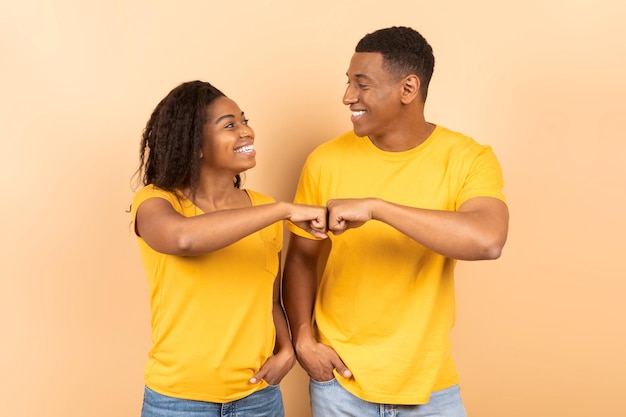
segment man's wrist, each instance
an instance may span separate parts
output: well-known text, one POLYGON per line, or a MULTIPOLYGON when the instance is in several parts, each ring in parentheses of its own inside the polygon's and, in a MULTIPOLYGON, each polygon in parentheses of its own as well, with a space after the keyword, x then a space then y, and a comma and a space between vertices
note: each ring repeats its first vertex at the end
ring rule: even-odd
POLYGON ((299 356, 299 351, 306 349, 306 346, 316 343, 316 340, 311 329, 309 328, 301 328, 294 336, 292 342, 295 353, 299 356))

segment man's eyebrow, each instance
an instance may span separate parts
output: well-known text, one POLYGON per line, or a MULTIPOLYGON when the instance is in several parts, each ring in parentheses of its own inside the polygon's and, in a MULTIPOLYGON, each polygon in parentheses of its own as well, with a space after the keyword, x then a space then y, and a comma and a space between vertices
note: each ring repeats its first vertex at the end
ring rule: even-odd
MULTIPOLYGON (((359 79, 372 80, 372 78, 366 74, 362 74, 358 73, 360 74, 355 74, 354 77, 355 78, 359 79)), ((350 77, 348 73, 346 73, 346 76, 350 77)))

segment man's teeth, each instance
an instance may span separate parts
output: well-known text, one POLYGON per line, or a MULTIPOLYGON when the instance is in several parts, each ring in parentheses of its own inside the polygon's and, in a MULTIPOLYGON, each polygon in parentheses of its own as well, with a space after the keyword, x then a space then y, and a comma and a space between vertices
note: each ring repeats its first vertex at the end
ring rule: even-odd
POLYGON ((353 117, 358 117, 365 113, 365 111, 353 111, 352 114, 353 117))
POLYGON ((235 149, 234 152, 237 153, 243 153, 250 152, 254 150, 254 146, 252 145, 248 145, 240 148, 235 149))

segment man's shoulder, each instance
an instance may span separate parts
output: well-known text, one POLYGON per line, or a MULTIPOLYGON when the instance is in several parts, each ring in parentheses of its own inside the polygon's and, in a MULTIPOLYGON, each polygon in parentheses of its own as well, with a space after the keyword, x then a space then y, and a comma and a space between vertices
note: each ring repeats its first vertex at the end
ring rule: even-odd
POLYGON ((334 155, 344 155, 347 150, 357 145, 357 140, 358 138, 352 130, 339 135, 334 138, 320 144, 315 147, 310 153, 308 157, 309 160, 314 159, 321 158, 325 159, 333 156, 334 155))
POLYGON ((353 131, 348 131, 339 135, 334 138, 320 144, 313 152, 320 150, 322 151, 326 150, 330 150, 334 149, 338 147, 342 147, 354 145, 356 139, 358 138, 353 131))
POLYGON ((472 155, 480 153, 492 148, 488 146, 480 143, 472 137, 460 132, 438 125, 433 136, 432 146, 446 153, 472 155))
POLYGON ((449 142, 454 143, 461 144, 477 144, 476 140, 469 136, 465 134, 440 125, 437 125, 435 132, 437 137, 449 142))

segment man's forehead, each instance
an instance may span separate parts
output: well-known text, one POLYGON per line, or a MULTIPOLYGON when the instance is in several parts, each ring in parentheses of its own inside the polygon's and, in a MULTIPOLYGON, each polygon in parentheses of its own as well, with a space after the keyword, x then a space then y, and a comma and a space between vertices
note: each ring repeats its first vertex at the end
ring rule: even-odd
POLYGON ((347 73, 349 77, 366 78, 373 79, 383 71, 382 65, 383 61, 382 54, 378 53, 365 52, 357 52, 352 57, 347 73))

